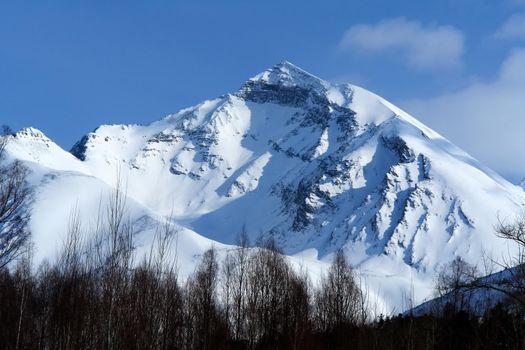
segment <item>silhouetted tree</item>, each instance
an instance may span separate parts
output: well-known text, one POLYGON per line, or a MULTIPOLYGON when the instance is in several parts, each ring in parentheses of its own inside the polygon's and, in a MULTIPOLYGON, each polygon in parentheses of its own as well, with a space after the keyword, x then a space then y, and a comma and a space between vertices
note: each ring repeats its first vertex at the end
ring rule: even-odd
POLYGON ((4 127, 3 133, 0 137, 0 244, 0 268, 4 267, 18 257, 30 236, 28 224, 29 218, 29 210, 28 206, 31 192, 27 179, 29 172, 27 168, 19 161, 8 162, 4 157, 4 151, 9 139, 11 133, 10 129, 4 127))
MULTIPOLYGON (((456 257, 455 259, 441 268, 438 274, 436 284, 436 290, 439 296, 443 298, 445 303, 448 308, 453 308, 454 312, 462 310, 468 310, 470 306, 471 296, 471 291, 469 287, 478 277, 477 271, 476 267, 468 263, 460 257, 456 257)), ((446 305, 442 305, 439 307, 443 307, 446 305)))
POLYGON ((225 328, 220 316, 219 303, 217 297, 217 291, 219 267, 216 256, 216 252, 213 248, 208 250, 203 254, 202 259, 194 274, 187 282, 187 319, 188 325, 187 345, 192 349, 216 349, 225 339, 225 328))
POLYGON ((355 325, 361 320, 361 316, 363 312, 361 299, 363 296, 356 282, 352 268, 348 263, 342 251, 338 251, 335 256, 327 275, 322 278, 319 288, 316 293, 315 300, 315 315, 317 327, 322 331, 327 332, 332 331, 339 327, 346 325, 355 325))

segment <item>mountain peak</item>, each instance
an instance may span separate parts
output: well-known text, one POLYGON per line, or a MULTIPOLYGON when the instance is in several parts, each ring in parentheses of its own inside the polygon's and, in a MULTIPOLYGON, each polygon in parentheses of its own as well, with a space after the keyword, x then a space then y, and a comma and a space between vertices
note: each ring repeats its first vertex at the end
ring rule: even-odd
POLYGON ((288 87, 298 87, 320 89, 325 90, 330 85, 327 82, 291 63, 288 61, 284 60, 279 63, 259 74, 249 80, 249 82, 256 82, 265 83, 271 85, 278 85, 288 87))
POLYGON ((27 127, 22 129, 21 129, 17 132, 14 135, 15 138, 22 139, 35 139, 48 141, 49 139, 42 131, 33 127, 27 127))
POLYGON ((311 102, 307 102, 312 98, 326 106, 328 101, 337 101, 337 103, 344 103, 345 99, 341 92, 338 88, 310 73, 287 61, 282 61, 252 78, 247 81, 235 95, 244 99, 254 102, 262 103, 269 102, 278 104, 298 107, 300 106, 305 107, 311 102))

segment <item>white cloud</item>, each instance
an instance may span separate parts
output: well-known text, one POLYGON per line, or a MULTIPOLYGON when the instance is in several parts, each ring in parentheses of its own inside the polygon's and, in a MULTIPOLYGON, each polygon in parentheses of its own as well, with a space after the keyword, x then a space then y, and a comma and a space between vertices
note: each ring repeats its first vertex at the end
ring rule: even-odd
POLYGON ((515 14, 508 19, 498 30, 494 35, 495 38, 502 39, 512 39, 525 38, 525 14, 515 14))
POLYGON ((388 50, 401 53, 408 63, 418 68, 446 68, 457 67, 461 65, 464 48, 464 37, 462 32, 451 26, 422 25, 419 21, 410 21, 404 18, 385 19, 374 25, 361 24, 352 27, 346 31, 340 43, 340 47, 345 50, 358 49, 366 52, 375 53, 383 52, 388 50))
POLYGON ((473 83, 461 90, 426 100, 417 100, 405 102, 404 107, 416 117, 442 134, 490 167, 515 181, 525 176, 525 48, 513 50, 501 65, 499 76, 494 81, 473 83))

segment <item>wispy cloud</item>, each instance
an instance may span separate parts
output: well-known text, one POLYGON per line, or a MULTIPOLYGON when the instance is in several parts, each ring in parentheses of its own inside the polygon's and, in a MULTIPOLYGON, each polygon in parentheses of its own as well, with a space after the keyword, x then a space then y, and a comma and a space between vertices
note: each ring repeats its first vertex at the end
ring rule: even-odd
POLYGON ((494 35, 495 38, 500 39, 518 39, 522 38, 525 39, 525 12, 520 14, 515 14, 508 19, 496 32, 494 35))
POLYGON ((473 83, 459 91, 428 99, 408 101, 404 107, 416 117, 425 122, 474 156, 501 173, 515 180, 525 176, 525 150, 524 145, 525 123, 525 47, 513 51, 501 65, 499 75, 495 80, 488 82, 479 82, 473 83))
POLYGON ((345 32, 339 46, 345 50, 356 49, 370 53, 380 53, 386 51, 397 52, 411 65, 417 68, 451 68, 461 66, 464 49, 464 36, 461 31, 451 26, 424 25, 418 21, 412 21, 405 18, 384 19, 375 25, 363 24, 355 25, 345 32))

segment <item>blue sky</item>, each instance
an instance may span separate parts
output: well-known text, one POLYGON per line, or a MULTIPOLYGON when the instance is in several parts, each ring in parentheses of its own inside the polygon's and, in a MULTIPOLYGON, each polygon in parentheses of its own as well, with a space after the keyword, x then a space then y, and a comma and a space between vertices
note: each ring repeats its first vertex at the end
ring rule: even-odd
POLYGON ((525 101, 525 58, 525 0, 479 0, 403 1, 381 0, 355 1, 148 1, 2 1, 0 7, 0 121, 16 129, 26 126, 36 126, 66 149, 87 132, 104 123, 148 123, 182 108, 236 89, 248 78, 284 59, 328 80, 339 82, 352 82, 375 92, 404 108, 482 161, 515 182, 525 175, 525 101))

